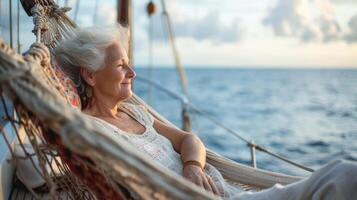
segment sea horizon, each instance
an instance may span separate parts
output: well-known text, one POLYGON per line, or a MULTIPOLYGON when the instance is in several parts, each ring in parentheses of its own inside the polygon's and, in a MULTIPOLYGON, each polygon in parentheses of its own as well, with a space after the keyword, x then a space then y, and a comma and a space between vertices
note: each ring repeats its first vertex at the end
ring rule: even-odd
MULTIPOLYGON (((310 67, 312 66, 291 67, 277 66, 216 66, 196 65, 184 65, 184 69, 234 69, 247 70, 251 69, 258 70, 357 70, 357 66, 352 66, 348 67, 348 66, 344 67, 332 66, 310 67)), ((152 69, 158 68, 159 69, 166 69, 177 68, 173 65, 156 65, 158 66, 153 66, 152 69)), ((145 69, 149 69, 149 67, 144 65, 134 65, 135 68, 145 69)))

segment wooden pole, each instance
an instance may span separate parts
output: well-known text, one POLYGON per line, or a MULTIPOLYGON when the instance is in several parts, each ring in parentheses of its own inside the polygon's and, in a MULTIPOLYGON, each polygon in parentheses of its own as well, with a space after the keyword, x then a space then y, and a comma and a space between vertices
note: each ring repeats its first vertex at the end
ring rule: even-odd
POLYGON ((132 45, 133 41, 133 37, 132 18, 132 1, 130 0, 118 0, 117 3, 117 22, 124 26, 128 27, 130 32, 130 35, 128 39, 129 44, 128 47, 128 55, 131 65, 133 62, 133 55, 132 51, 133 51, 132 45))
POLYGON ((250 146, 251 154, 251 161, 252 167, 257 168, 256 159, 255 148, 254 144, 255 146, 255 143, 253 139, 251 142, 252 145, 250 146))

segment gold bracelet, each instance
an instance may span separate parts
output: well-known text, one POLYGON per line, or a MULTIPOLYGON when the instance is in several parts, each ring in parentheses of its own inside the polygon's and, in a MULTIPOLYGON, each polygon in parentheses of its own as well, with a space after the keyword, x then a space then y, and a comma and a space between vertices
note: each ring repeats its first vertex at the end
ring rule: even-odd
POLYGON ((199 161, 193 160, 187 160, 189 161, 185 161, 183 165, 183 169, 184 168, 188 165, 194 165, 200 167, 203 171, 203 166, 202 165, 199 161))

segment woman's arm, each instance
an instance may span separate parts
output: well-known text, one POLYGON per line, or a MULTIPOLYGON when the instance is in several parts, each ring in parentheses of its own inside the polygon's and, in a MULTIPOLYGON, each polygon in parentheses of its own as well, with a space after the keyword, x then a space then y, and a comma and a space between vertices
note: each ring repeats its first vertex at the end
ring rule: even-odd
POLYGON ((171 127, 156 119, 155 118, 153 126, 157 132, 169 139, 173 146, 176 152, 181 153, 181 158, 183 165, 183 176, 199 186, 203 187, 207 190, 212 192, 217 195, 220 195, 218 190, 212 179, 207 175, 203 171, 206 161, 206 151, 204 145, 198 137, 190 133, 171 127))
POLYGON ((184 163, 188 161, 198 161, 201 165, 203 167, 205 166, 206 158, 206 152, 204 144, 203 144, 199 138, 191 133, 180 130, 167 125, 159 120, 155 119, 154 121, 154 125, 153 125, 156 131, 157 131, 162 135, 169 139, 173 146, 176 152, 177 152, 182 155, 181 156, 182 162, 184 163))

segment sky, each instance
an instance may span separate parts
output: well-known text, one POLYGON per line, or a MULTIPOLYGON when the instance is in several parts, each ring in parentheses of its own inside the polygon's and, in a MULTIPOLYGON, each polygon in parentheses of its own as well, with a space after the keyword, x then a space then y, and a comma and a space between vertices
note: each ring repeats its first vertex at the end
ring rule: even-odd
MULTIPOLYGON (((166 0, 166 7, 172 22, 175 38, 175 42, 183 65, 187 67, 237 67, 288 68, 357 68, 357 0, 223 0, 166 0)), ((157 5, 156 14, 149 19, 145 9, 148 1, 140 0, 134 0, 133 6, 134 65, 139 66, 147 66, 149 62, 149 47, 152 40, 153 66, 174 66, 174 59, 164 28, 161 1, 152 1, 157 5), (149 41, 149 34, 150 20, 153 28, 152 39, 149 41)), ((95 0, 81 1, 76 20, 80 27, 113 24, 116 18, 116 0, 101 0, 95 16, 95 0)), ((21 9, 20 40, 22 49, 26 49, 34 39, 31 32, 32 28, 32 21, 21 9)), ((1 1, 1 35, 5 41, 9 42, 8 7, 8 1, 1 1)), ((13 0, 13 13, 16 13, 17 1, 13 0)), ((70 6, 75 7, 76 0, 68 0, 70 6)), ((68 14, 74 19, 75 8, 68 14)), ((64 5, 66 0, 58 0, 60 5, 64 5)), ((16 20, 16 16, 12 19, 16 20)))

